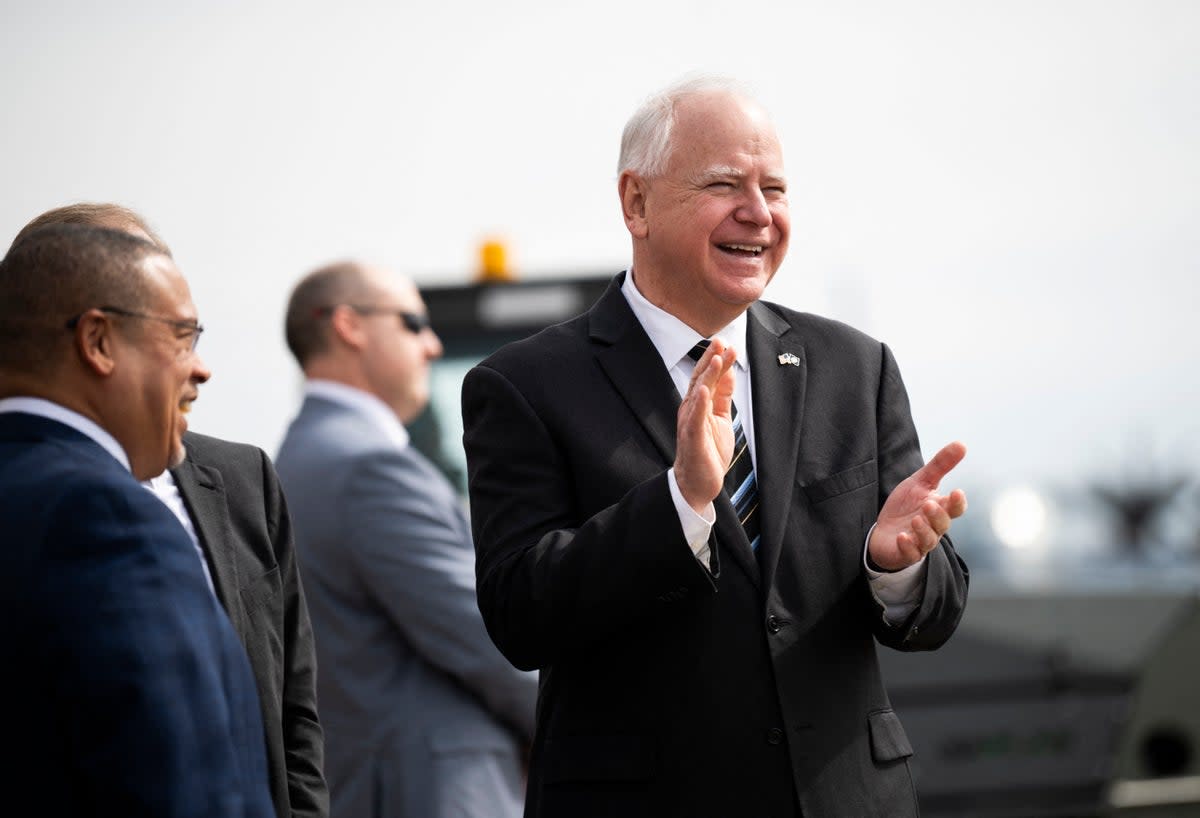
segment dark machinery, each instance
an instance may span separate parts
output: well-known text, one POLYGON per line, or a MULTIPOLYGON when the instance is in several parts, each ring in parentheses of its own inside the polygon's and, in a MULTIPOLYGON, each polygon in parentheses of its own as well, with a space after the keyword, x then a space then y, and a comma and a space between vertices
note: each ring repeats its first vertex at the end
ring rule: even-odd
POLYGON ((1200 598, 1194 593, 1119 589, 1028 593, 1009 588, 973 594, 959 629, 947 645, 930 655, 880 651, 889 693, 916 750, 915 770, 924 815, 936 818, 1012 818, 1016 816, 1200 816, 1200 598))

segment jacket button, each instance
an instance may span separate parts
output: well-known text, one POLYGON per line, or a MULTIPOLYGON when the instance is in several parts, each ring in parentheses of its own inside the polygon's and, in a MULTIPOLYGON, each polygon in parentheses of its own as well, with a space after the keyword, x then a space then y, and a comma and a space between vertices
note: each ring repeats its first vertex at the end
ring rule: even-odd
POLYGON ((783 740, 783 730, 779 728, 770 728, 767 732, 766 737, 767 743, 771 745, 779 745, 783 740))
POLYGON ((781 628, 781 623, 777 616, 771 614, 767 619, 767 629, 771 634, 775 634, 779 632, 781 628))

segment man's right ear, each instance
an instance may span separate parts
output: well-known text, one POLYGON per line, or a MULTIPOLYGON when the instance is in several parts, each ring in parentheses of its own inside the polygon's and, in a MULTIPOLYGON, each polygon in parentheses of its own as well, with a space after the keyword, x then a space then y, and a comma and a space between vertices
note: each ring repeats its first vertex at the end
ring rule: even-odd
POLYGON ((115 325, 108 315, 98 309, 91 309, 82 314, 74 327, 73 347, 83 365, 101 377, 108 377, 115 369, 115 325))
POLYGON ((648 227, 646 217, 646 180, 638 174, 629 170, 621 173, 618 183, 618 190, 622 205, 623 216, 628 230, 634 238, 640 239, 645 238, 648 232, 648 227))

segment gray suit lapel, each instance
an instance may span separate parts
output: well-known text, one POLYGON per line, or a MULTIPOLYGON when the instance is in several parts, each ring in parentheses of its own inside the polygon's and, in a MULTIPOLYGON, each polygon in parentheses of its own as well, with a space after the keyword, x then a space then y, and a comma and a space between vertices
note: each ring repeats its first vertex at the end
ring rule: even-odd
POLYGON ((789 323, 757 301, 748 311, 747 332, 748 358, 750 362, 757 462, 756 476, 759 485, 761 522, 760 563, 766 575, 766 585, 770 587, 781 551, 793 495, 806 385, 806 357, 802 339, 792 332, 789 323), (780 355, 791 355, 790 362, 780 363, 780 355))
POLYGON ((237 631, 243 632, 243 615, 237 570, 226 498, 220 470, 193 462, 189 456, 182 464, 171 471, 190 515, 202 548, 207 555, 217 596, 237 631))

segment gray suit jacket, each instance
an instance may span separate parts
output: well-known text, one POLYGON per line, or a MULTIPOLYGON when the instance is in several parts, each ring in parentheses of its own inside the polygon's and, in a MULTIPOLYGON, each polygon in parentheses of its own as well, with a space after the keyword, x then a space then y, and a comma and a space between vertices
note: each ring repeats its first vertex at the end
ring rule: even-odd
POLYGON ((485 630, 476 602, 473 544, 461 502, 445 477, 411 445, 401 450, 366 417, 352 409, 318 397, 309 397, 288 430, 276 461, 290 503, 321 668, 319 694, 326 741, 326 770, 335 818, 520 815, 523 795, 523 747, 532 738, 537 674, 518 671, 497 651, 485 630))
POLYGON ((312 630, 297 567, 289 517, 277 477, 268 457, 259 448, 188 432, 184 438, 188 458, 172 472, 208 561, 215 591, 249 657, 258 690, 265 733, 271 793, 278 818, 323 818, 328 815, 328 794, 322 772, 322 734, 316 705, 316 669, 312 630))

